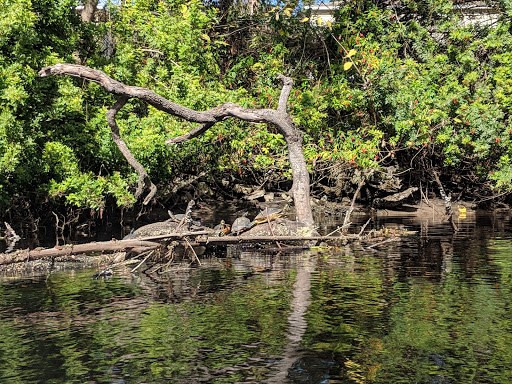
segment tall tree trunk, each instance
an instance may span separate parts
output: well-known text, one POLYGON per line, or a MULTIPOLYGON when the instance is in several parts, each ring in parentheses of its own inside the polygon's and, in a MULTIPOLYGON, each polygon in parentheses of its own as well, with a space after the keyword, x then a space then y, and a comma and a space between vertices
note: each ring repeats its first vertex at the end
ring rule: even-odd
POLYGON ((93 18, 94 18, 94 14, 96 10, 98 2, 98 0, 86 0, 84 6, 83 10, 81 12, 81 17, 83 22, 88 23, 92 22, 93 18))

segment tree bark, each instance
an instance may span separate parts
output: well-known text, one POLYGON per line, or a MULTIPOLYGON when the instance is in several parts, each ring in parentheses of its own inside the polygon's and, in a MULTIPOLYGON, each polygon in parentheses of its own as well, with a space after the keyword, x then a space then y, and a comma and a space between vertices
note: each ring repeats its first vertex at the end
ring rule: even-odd
POLYGON ((109 124, 116 143, 127 160, 139 172, 139 187, 143 183, 151 188, 150 192, 143 202, 147 203, 156 193, 156 187, 148 181, 147 173, 131 154, 119 135, 115 118, 116 113, 126 102, 130 98, 137 98, 146 102, 158 109, 191 122, 198 122, 200 126, 181 136, 167 140, 166 144, 171 145, 180 143, 201 135, 218 122, 234 117, 247 122, 272 124, 277 127, 287 143, 290 164, 292 169, 293 183, 291 191, 295 204, 297 220, 311 226, 314 222, 310 202, 310 180, 302 146, 303 134, 297 128, 287 112, 287 104, 294 80, 278 73, 279 78, 283 81, 283 86, 279 100, 277 110, 269 109, 247 109, 233 103, 226 103, 214 108, 204 111, 197 111, 172 102, 146 88, 126 85, 111 78, 103 72, 85 66, 70 64, 57 64, 41 69, 38 73, 40 77, 46 77, 52 75, 67 75, 80 78, 97 83, 107 91, 119 97, 116 103, 108 113, 109 124))
POLYGON ((134 195, 138 199, 147 185, 151 190, 143 201, 146 206, 156 193, 157 189, 155 185, 150 180, 146 170, 135 158, 130 151, 123 139, 121 138, 118 126, 115 118, 118 112, 126 103, 128 99, 122 95, 107 113, 107 121, 111 129, 112 136, 114 141, 128 162, 137 172, 139 176, 138 186, 134 195))
POLYGON ((89 0, 85 1, 84 7, 81 12, 81 17, 83 22, 87 23, 91 23, 94 17, 97 5, 99 1, 97 0, 89 0))
POLYGON ((0 265, 10 264, 15 263, 57 257, 66 256, 76 254, 99 252, 104 252, 121 251, 131 249, 139 249, 147 250, 154 249, 160 246, 160 243, 138 240, 132 239, 134 240, 129 240, 97 242, 82 244, 56 247, 47 249, 25 250, 15 252, 6 254, 0 254, 0 265))

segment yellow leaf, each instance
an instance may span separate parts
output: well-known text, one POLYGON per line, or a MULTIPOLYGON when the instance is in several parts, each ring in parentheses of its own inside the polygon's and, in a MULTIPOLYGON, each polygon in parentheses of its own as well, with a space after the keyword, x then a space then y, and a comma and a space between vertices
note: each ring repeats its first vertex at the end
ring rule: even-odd
POLYGON ((303 23, 308 21, 310 19, 308 17, 304 17, 300 22, 302 22, 303 23))
POLYGON ((348 58, 349 58, 355 55, 358 52, 354 49, 351 49, 345 57, 348 58))
POLYGON ((279 13, 276 12, 275 16, 275 20, 278 21, 279 19, 279 13))
POLYGON ((353 63, 349 61, 350 62, 346 62, 344 65, 344 69, 345 71, 351 68, 353 64, 353 63))
POLYGON ((289 17, 291 16, 290 8, 286 8, 283 12, 283 14, 289 17))
POLYGON ((458 123, 462 123, 462 121, 460 119, 456 118, 453 119, 453 120, 458 123))
POLYGON ((332 30, 332 25, 330 21, 328 19, 326 22, 327 27, 328 25, 329 30, 332 30))
POLYGON ((202 36, 204 40, 205 40, 209 42, 210 42, 210 38, 209 35, 205 34, 202 35, 202 36))
POLYGON ((321 26, 322 24, 322 19, 323 18, 319 17, 318 16, 317 21, 318 26, 321 26))

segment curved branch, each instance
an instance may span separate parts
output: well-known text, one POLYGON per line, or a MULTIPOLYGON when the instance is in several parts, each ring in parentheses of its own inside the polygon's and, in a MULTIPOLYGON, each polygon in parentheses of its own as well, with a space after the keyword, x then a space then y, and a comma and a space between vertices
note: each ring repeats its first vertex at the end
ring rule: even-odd
POLYGON ((292 192, 295 202, 295 206, 298 220, 309 225, 313 225, 313 217, 309 199, 310 179, 302 147, 303 136, 287 113, 286 108, 293 84, 293 79, 278 73, 279 79, 283 81, 283 86, 280 96, 277 110, 269 109, 249 109, 233 103, 226 103, 206 111, 196 111, 172 102, 146 88, 129 86, 113 79, 101 71, 84 66, 71 64, 58 64, 41 69, 38 74, 41 78, 53 75, 67 75, 80 78, 97 83, 110 93, 120 97, 108 113, 107 116, 114 140, 127 160, 139 172, 139 184, 137 189, 136 196, 141 194, 145 184, 151 189, 149 194, 144 201, 146 205, 156 192, 156 188, 151 182, 143 166, 134 158, 121 138, 115 119, 116 114, 129 98, 137 98, 144 101, 158 109, 191 122, 202 124, 184 135, 167 140, 166 144, 170 145, 180 143, 202 134, 218 122, 234 117, 247 122, 272 124, 277 127, 287 143, 289 160, 292 169, 293 181, 292 192))
POLYGON ((167 145, 172 145, 181 143, 189 140, 190 139, 197 137, 204 133, 214 125, 214 123, 207 123, 199 126, 182 135, 177 137, 171 138, 165 141, 166 146, 167 145))
MULTIPOLYGON (((230 117, 236 117, 242 120, 257 123, 268 123, 277 124, 277 114, 276 110, 268 109, 247 109, 233 103, 226 103, 206 111, 197 111, 172 102, 146 88, 133 86, 129 86, 111 78, 102 71, 93 69, 85 66, 73 64, 56 64, 56 65, 45 67, 38 72, 39 77, 47 77, 51 75, 68 75, 74 77, 80 78, 97 83, 109 92, 115 95, 131 98, 137 98, 146 102, 158 109, 191 122, 204 123, 216 123, 230 117)), ((281 75, 280 78, 284 81, 288 96, 293 83, 291 79, 281 75)))
POLYGON ((170 114, 181 117, 189 121, 201 123, 212 122, 216 121, 215 117, 210 113, 200 112, 194 110, 172 102, 148 89, 134 86, 129 86, 113 79, 103 72, 85 66, 73 64, 56 64, 42 69, 37 73, 41 77, 47 77, 51 75, 67 75, 80 78, 97 83, 109 92, 115 95, 141 99, 158 109, 162 110, 170 114))
POLYGON ((139 176, 138 186, 134 195, 138 199, 147 185, 151 190, 142 203, 146 206, 156 193, 157 189, 155 185, 150 180, 146 170, 135 158, 130 151, 123 139, 121 138, 118 126, 115 118, 120 109, 125 105, 128 99, 127 97, 121 96, 107 113, 107 121, 110 127, 113 140, 130 165, 136 170, 139 176))
POLYGON ((280 73, 277 74, 277 75, 279 79, 283 81, 283 87, 281 91, 280 97, 279 99, 277 111, 280 113, 286 113, 287 108, 287 104, 293 85, 293 80, 289 77, 284 76, 280 73))

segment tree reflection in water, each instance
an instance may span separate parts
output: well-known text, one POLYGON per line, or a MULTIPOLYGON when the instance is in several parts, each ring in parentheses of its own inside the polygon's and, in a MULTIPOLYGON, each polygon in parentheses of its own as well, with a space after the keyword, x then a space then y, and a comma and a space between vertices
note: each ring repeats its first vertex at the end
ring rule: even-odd
POLYGON ((328 253, 308 252, 277 255, 269 252, 233 249, 206 260, 202 268, 183 267, 161 274, 118 272, 109 280, 92 280, 92 271, 53 274, 47 277, 14 280, 4 279, 0 287, 0 382, 103 383, 189 383, 200 382, 223 383, 247 382, 320 383, 512 383, 512 343, 510 301, 512 286, 512 264, 509 226, 502 218, 484 217, 478 223, 467 220, 454 237, 448 226, 402 222, 419 233, 399 243, 389 243, 374 251, 355 245, 331 249, 328 253))

